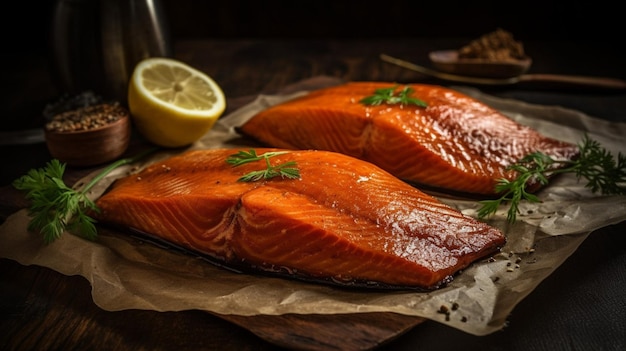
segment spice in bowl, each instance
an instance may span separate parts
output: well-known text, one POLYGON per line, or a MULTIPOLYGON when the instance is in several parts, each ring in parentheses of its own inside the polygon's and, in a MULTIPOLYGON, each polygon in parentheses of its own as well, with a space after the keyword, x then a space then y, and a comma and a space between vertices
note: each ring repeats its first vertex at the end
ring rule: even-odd
POLYGON ((53 132, 69 132, 84 131, 99 128, 128 116, 128 112, 117 104, 100 104, 93 106, 89 106, 75 110, 62 113, 53 117, 51 121, 46 124, 46 130, 53 132))
POLYGON ((522 60, 527 59, 524 49, 523 43, 514 39, 512 33, 499 28, 497 30, 484 35, 472 41, 458 50, 458 57, 461 59, 483 59, 487 61, 499 62, 515 60, 522 60))
POLYGON ((130 140, 130 120, 128 110, 117 103, 99 103, 101 104, 87 106, 56 114, 46 123, 45 128, 46 143, 52 156, 70 165, 77 166, 90 166, 104 163, 116 159, 126 151, 130 140))

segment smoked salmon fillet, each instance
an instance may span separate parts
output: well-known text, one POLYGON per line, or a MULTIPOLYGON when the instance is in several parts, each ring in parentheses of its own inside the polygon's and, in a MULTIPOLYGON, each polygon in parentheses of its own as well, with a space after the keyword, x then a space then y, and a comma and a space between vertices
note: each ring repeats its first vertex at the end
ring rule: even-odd
MULTIPOLYGON (((257 161, 234 167, 225 160, 239 151, 231 149, 210 149, 189 151, 151 165, 137 173, 118 180, 96 201, 100 211, 95 215, 99 222, 146 233, 193 252, 208 256, 224 267, 248 267, 256 271, 283 274, 295 278, 349 286, 392 287, 434 289, 450 281, 457 272, 479 259, 498 251, 505 243, 505 236, 496 228, 465 215, 370 163, 343 154, 324 151, 291 150, 268 159, 272 165, 293 161, 300 173, 297 179, 277 177, 248 182, 239 180, 243 175, 266 167, 265 161, 257 161)), ((258 156, 276 149, 255 149, 258 156)))
MULTIPOLYGON (((359 100, 374 95, 376 90, 393 87, 395 83, 375 82, 350 82, 342 85, 314 91, 306 95, 268 108, 255 115, 237 129, 238 133, 251 137, 265 146, 292 149, 313 149, 339 152, 374 163, 397 177, 426 189, 469 195, 476 197, 494 197, 496 182, 502 178, 513 180, 517 175, 505 168, 531 153, 540 151, 558 160, 571 159, 578 156, 578 146, 544 136, 529 127, 521 125, 494 109, 471 97, 451 89, 439 86, 414 84, 408 86, 415 91, 409 96, 424 101, 428 106, 423 107, 412 104, 394 104, 366 105, 359 100)), ((528 190, 536 191, 539 183, 529 186, 528 190)), ((404 87, 398 86, 398 92, 404 87)))

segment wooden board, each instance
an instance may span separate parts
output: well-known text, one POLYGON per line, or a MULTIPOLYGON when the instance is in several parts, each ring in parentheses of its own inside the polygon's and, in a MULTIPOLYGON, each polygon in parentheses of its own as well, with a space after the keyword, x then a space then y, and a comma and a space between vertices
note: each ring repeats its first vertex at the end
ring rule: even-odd
POLYGON ((269 315, 248 317, 242 316, 215 314, 219 317, 229 321, 249 330, 261 338, 276 345, 291 349, 304 350, 366 350, 382 345, 396 338, 425 320, 423 318, 390 313, 365 313, 361 314, 315 315, 301 315, 291 314, 276 316, 269 315))

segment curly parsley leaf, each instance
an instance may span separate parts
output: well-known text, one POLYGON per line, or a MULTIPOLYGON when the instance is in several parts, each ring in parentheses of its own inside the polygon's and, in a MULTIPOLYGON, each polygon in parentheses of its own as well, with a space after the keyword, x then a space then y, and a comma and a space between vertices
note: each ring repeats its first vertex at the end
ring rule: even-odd
POLYGON ((43 236, 44 242, 48 244, 60 238, 65 230, 93 241, 97 236, 97 230, 95 226, 95 220, 88 215, 89 211, 98 211, 96 204, 87 196, 87 192, 111 171, 122 165, 134 162, 145 155, 154 151, 153 148, 134 157, 121 159, 111 164, 98 174, 81 190, 76 190, 66 185, 63 179, 65 171, 65 165, 56 159, 52 159, 42 168, 29 170, 26 174, 13 181, 12 185, 19 190, 25 192, 25 197, 30 203, 27 210, 31 218, 28 225, 28 230, 39 231, 43 236))

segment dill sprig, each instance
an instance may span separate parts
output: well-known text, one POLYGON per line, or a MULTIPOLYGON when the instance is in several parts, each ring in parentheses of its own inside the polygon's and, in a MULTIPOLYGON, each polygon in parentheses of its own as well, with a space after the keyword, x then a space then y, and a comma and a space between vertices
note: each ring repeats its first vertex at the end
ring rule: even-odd
POLYGON ((87 195, 88 191, 96 185, 99 181, 116 168, 126 164, 134 162, 154 150, 150 149, 133 157, 120 159, 108 166, 99 173, 84 187, 80 190, 76 190, 66 185, 63 179, 66 165, 56 159, 52 159, 42 168, 29 170, 26 174, 13 181, 12 185, 19 190, 25 192, 25 198, 31 203, 27 209, 31 218, 28 225, 28 230, 40 232, 46 244, 51 243, 60 237, 66 230, 72 233, 90 240, 95 240, 97 236, 96 221, 87 214, 91 211, 99 211, 95 203, 87 195))
POLYGON ((279 155, 287 153, 287 151, 267 152, 259 156, 253 148, 248 151, 241 151, 228 157, 225 161, 235 167, 248 163, 264 160, 266 168, 259 170, 250 172, 237 179, 243 182, 250 182, 277 177, 292 179, 297 179, 301 177, 295 161, 290 161, 276 165, 272 165, 269 158, 279 155))
POLYGON ((408 96, 414 93, 414 89, 408 86, 406 86, 396 94, 396 92, 398 85, 388 88, 382 88, 376 89, 374 95, 366 97, 360 100, 361 103, 368 105, 379 105, 383 103, 390 104, 397 104, 404 105, 413 104, 422 107, 428 107, 425 101, 412 97, 408 96))
POLYGON ((588 182, 584 185, 594 193, 600 193, 604 195, 626 195, 626 156, 619 152, 616 158, 598 142, 585 135, 579 146, 579 157, 574 160, 555 160, 543 153, 539 152, 531 153, 507 168, 519 173, 518 177, 511 181, 503 178, 498 180, 495 189, 497 193, 502 194, 498 199, 479 201, 482 205, 477 214, 480 219, 494 214, 502 204, 509 203, 509 208, 507 214, 507 220, 511 223, 515 222, 520 202, 524 200, 532 202, 540 202, 539 198, 526 190, 529 182, 534 181, 539 182, 542 186, 548 184, 548 178, 554 175, 564 173, 574 173, 578 180, 584 179, 588 182))

